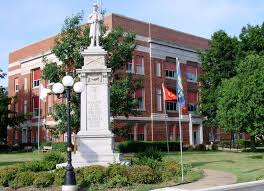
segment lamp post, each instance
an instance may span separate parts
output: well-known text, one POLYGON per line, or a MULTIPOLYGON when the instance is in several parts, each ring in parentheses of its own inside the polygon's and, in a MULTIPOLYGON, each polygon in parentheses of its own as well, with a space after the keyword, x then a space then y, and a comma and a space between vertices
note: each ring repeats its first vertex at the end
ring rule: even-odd
POLYGON ((72 156, 71 154, 72 150, 71 143, 72 145, 71 134, 71 119, 70 115, 71 111, 71 97, 72 87, 73 85, 73 89, 76 93, 80 93, 83 91, 84 87, 82 83, 83 82, 76 82, 74 85, 74 79, 70 76, 68 75, 63 77, 62 82, 63 83, 55 83, 52 88, 53 92, 56 94, 61 94, 64 92, 64 88, 65 89, 67 105, 67 163, 65 176, 64 180, 64 184, 62 187, 62 191, 76 191, 77 189, 76 184, 76 180, 74 171, 74 167, 72 165, 72 156))

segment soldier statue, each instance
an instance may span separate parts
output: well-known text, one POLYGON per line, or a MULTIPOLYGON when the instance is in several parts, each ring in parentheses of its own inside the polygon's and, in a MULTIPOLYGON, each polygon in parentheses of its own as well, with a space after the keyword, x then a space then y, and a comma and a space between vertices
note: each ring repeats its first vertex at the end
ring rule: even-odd
POLYGON ((91 38, 91 42, 90 47, 100 46, 99 42, 99 38, 101 35, 101 25, 103 22, 103 16, 102 14, 98 12, 98 6, 97 4, 93 4, 93 12, 88 17, 88 22, 90 25, 90 32, 89 37, 91 38))

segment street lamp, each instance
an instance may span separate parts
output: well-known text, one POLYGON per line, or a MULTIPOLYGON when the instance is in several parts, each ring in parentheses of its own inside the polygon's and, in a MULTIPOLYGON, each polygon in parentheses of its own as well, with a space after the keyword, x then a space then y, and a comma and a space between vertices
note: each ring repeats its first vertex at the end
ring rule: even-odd
POLYGON ((71 142, 72 144, 71 135, 71 120, 70 115, 71 111, 70 107, 71 101, 71 95, 72 87, 73 85, 73 90, 77 93, 81 93, 84 89, 84 84, 83 86, 82 82, 76 82, 74 85, 74 79, 70 76, 68 75, 63 77, 62 82, 63 83, 55 83, 52 88, 53 92, 56 94, 62 94, 65 88, 66 93, 67 109, 67 163, 65 176, 64 180, 64 184, 62 187, 62 191, 73 191, 77 190, 76 184, 76 180, 74 171, 74 167, 72 165, 72 158, 71 151, 72 153, 71 142))

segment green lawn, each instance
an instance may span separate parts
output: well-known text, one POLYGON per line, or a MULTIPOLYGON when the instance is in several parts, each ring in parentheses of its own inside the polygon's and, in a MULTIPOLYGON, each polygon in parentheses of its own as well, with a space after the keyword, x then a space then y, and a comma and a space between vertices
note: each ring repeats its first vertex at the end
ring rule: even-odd
POLYGON ((27 153, 14 153, 4 154, 0 154, 0 168, 3 168, 7 166, 13 165, 19 163, 28 161, 37 160, 41 158, 42 157, 42 153, 34 152, 29 152, 27 153))
MULTIPOLYGON (((256 180, 256 178, 260 176, 264 176, 264 153, 248 153, 244 152, 242 153, 228 152, 224 152, 218 151, 220 152, 183 152, 183 161, 187 163, 188 162, 192 163, 193 166, 200 169, 207 169, 218 170, 228 172, 235 174, 238 178, 238 182, 244 182, 256 180)), ((179 153, 174 153, 164 157, 166 157, 179 159, 180 157, 179 153)))

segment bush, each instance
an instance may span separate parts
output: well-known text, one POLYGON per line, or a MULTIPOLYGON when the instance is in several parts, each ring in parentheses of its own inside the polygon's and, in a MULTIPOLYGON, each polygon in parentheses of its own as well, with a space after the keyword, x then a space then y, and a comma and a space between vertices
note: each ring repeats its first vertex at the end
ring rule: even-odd
POLYGON ((77 172, 77 182, 80 187, 84 187, 84 188, 88 187, 92 185, 102 184, 105 183, 106 179, 106 167, 98 165, 94 165, 86 167, 80 168, 79 168, 77 172))
POLYGON ((50 161, 31 161, 29 162, 24 163, 20 165, 19 166, 19 171, 23 172, 30 171, 35 172, 48 171, 52 170, 56 168, 56 163, 52 161, 48 162, 50 161))
POLYGON ((8 152, 11 151, 12 147, 8 145, 4 144, 0 144, 0 153, 4 152, 8 152))
POLYGON ((180 175, 181 175, 181 166, 178 161, 174 160, 168 160, 163 162, 162 179, 165 181, 171 180, 180 175))
POLYGON ((0 175, 0 186, 1 186, 5 187, 9 185, 11 181, 13 181, 15 179, 16 175, 18 169, 15 167, 8 167, 10 168, 2 169, 1 168, 0 175))
POLYGON ((161 152, 153 148, 149 148, 144 152, 140 152, 135 155, 135 157, 140 158, 150 158, 158 161, 162 161, 162 156, 161 152))
POLYGON ((67 150, 67 143, 65 142, 44 142, 46 143, 42 143, 40 147, 42 150, 44 146, 52 146, 52 151, 66 152, 67 150))
POLYGON ((215 144, 215 142, 212 146, 212 150, 215 151, 219 150, 218 149, 218 144, 215 144))
POLYGON ((45 153, 43 157, 43 161, 52 162, 56 163, 57 164, 61 163, 66 162, 66 158, 65 154, 58 151, 52 151, 45 153))
POLYGON ((37 173, 35 179, 33 183, 34 186, 39 188, 42 187, 47 187, 53 184, 54 180, 54 175, 53 173, 45 172, 40 172, 42 173, 37 173))
POLYGON ((54 184, 55 186, 59 186, 63 185, 64 181, 65 171, 65 169, 59 168, 61 169, 56 169, 54 173, 55 178, 54 179, 54 184))
MULTIPOLYGON (((143 152, 149 149, 153 148, 153 149, 161 151, 161 152, 166 151, 167 151, 167 142, 165 141, 147 142, 148 141, 126 141, 119 143, 117 148, 119 152, 124 153, 128 153, 135 152, 133 153, 143 152)), ((178 142, 169 142, 169 145, 170 151, 179 151, 180 149, 180 143, 178 142)))
POLYGON ((148 166, 144 166, 134 165, 136 166, 132 166, 129 170, 129 181, 134 183, 145 184, 151 184, 158 183, 160 181, 160 177, 155 173, 155 171, 148 166))
POLYGON ((114 177, 118 176, 127 177, 128 175, 128 167, 126 165, 118 164, 112 164, 107 168, 106 172, 108 179, 114 178, 114 177))
POLYGON ((107 183, 107 187, 110 188, 119 188, 131 185, 131 184, 128 179, 129 178, 119 175, 117 175, 115 176, 110 179, 109 180, 107 183))
POLYGON ((14 188, 16 188, 30 186, 32 185, 35 179, 36 174, 33 172, 20 172, 22 173, 18 173, 14 180, 11 182, 11 186, 14 188))
POLYGON ((204 144, 200 144, 196 146, 195 145, 195 150, 198 151, 206 151, 206 146, 204 144))

